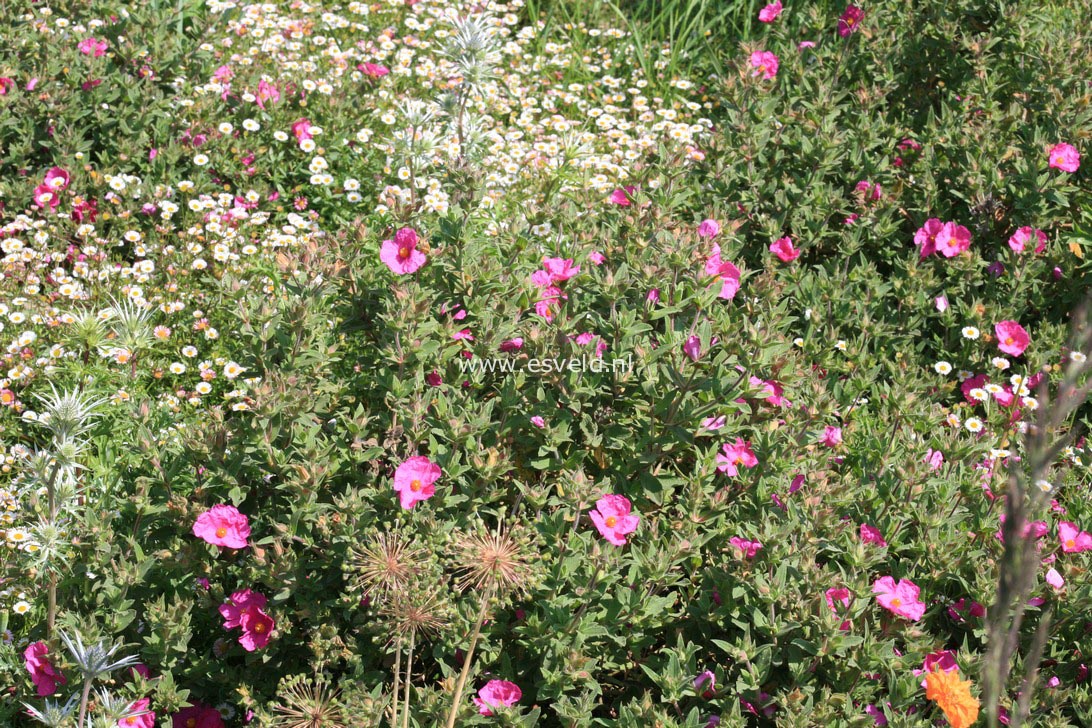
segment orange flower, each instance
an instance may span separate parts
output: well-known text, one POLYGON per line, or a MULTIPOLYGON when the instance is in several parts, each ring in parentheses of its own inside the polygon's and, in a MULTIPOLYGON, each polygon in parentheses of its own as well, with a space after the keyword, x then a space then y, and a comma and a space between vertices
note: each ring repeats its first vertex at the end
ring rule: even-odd
POLYGON ((936 702, 943 711, 952 728, 967 728, 973 724, 978 717, 980 704, 970 693, 971 681, 960 680, 958 671, 946 672, 938 670, 926 674, 926 697, 936 702))

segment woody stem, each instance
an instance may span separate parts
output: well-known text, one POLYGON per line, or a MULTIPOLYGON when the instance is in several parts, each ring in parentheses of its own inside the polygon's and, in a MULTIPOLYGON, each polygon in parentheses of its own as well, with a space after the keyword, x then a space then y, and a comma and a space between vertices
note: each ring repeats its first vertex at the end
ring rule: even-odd
POLYGON ((446 728, 453 728, 461 705, 461 699, 472 665, 476 647, 487 612, 489 603, 493 595, 493 590, 491 586, 483 596, 468 649, 465 657, 463 666, 453 697, 452 706, 446 724, 446 728))

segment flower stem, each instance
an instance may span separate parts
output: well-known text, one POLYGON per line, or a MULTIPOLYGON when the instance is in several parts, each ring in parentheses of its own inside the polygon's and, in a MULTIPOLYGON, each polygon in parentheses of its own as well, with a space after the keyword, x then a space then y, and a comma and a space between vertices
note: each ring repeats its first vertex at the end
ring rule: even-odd
POLYGON ((89 697, 92 685, 92 681, 89 678, 84 681, 84 687, 81 700, 78 724, 79 728, 83 728, 84 726, 86 716, 89 697))
POLYGON ((408 650, 405 679, 405 699, 404 697, 405 708, 403 716, 403 728, 408 728, 410 715, 410 697, 412 678, 412 665, 415 642, 415 630, 410 631, 408 650))
POLYGON ((480 634, 487 612, 489 603, 493 595, 493 589, 489 588, 482 599, 469 646, 465 657, 464 664, 453 697, 452 706, 446 722, 446 728, 453 728, 461 705, 461 699, 472 665, 475 651, 480 634))
POLYGON ((399 706, 400 668, 402 646, 401 637, 396 642, 396 657, 394 665, 394 681, 392 693, 392 705, 391 728, 398 728, 399 706))

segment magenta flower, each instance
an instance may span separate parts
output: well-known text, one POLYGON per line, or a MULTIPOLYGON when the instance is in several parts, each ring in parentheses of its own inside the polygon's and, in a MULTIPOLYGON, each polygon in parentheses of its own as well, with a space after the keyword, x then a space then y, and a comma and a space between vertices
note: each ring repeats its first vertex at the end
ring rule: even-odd
POLYGON ((197 704, 181 710, 172 716, 172 728, 225 728, 223 718, 217 710, 206 705, 197 704))
POLYGON ((1066 172, 1075 172, 1079 169, 1080 161, 1080 155, 1077 149, 1071 145, 1066 143, 1058 143, 1049 150, 1049 167, 1059 169, 1066 172))
POLYGON ((716 220, 710 219, 705 219, 699 224, 697 232, 702 237, 709 238, 714 237, 721 232, 721 226, 716 220))
POLYGON ((701 348, 701 341, 700 337, 696 335, 691 335, 686 341, 683 346, 683 349, 686 354, 692 361, 697 362, 700 358, 702 353, 701 348))
POLYGON ((946 222, 936 237, 936 249, 946 257, 951 258, 967 250, 971 242, 970 232, 966 227, 950 222, 946 222))
POLYGON ((821 441, 824 445, 831 448, 835 448, 842 444, 843 440, 842 435, 842 430, 840 427, 832 426, 826 426, 821 441))
MULTIPOLYGON (((849 608, 852 602, 853 595, 846 587, 828 589, 825 593, 825 599, 827 604, 831 611, 836 617, 849 608)), ((851 620, 845 619, 840 626, 840 631, 849 631, 851 627, 851 620)))
POLYGON ((479 714, 486 716, 493 716, 492 709, 497 709, 503 707, 509 707, 516 704, 522 697, 522 691, 517 685, 511 682, 502 680, 491 680, 480 689, 477 696, 473 698, 473 702, 479 707, 479 714))
POLYGON ((693 679, 693 684, 694 690, 702 697, 706 699, 712 698, 715 694, 715 688, 716 680, 715 675, 711 670, 706 670, 693 679))
POLYGON ((750 468, 757 466, 758 460, 752 450, 749 443, 737 438, 734 443, 725 443, 722 447, 722 452, 717 454, 718 471, 735 478, 739 473, 739 466, 750 468))
POLYGON ((1060 573, 1054 568, 1048 570, 1044 580, 1055 590, 1059 590, 1063 588, 1065 583, 1064 579, 1060 573))
POLYGON ((617 188, 612 192, 609 201, 614 204, 625 207, 632 204, 632 197, 638 189, 634 186, 625 186, 625 189, 617 188))
POLYGON ((131 714, 130 716, 122 719, 116 723, 119 728, 154 728, 156 715, 155 713, 149 710, 150 704, 150 699, 146 698, 142 698, 129 705, 126 712, 131 714))
POLYGON ((88 37, 79 43, 77 47, 80 52, 85 55, 89 55, 97 58, 104 55, 108 46, 105 40, 97 39, 93 37, 88 37))
POLYGON ((1029 226, 1025 226, 1018 229, 1009 239, 1008 243, 1010 248, 1017 253, 1025 253, 1030 243, 1035 242, 1034 252, 1037 254, 1043 252, 1047 243, 1047 236, 1043 231, 1029 226))
POLYGON ((416 249, 418 238, 417 232, 411 228, 402 228, 397 231, 393 240, 384 240, 381 245, 380 254, 380 260, 387 265, 390 270, 398 275, 413 274, 427 262, 427 258, 423 252, 416 249))
POLYGON ((606 540, 612 544, 621 546, 627 543, 625 536, 630 533, 634 532, 639 524, 639 515, 631 512, 631 502, 624 496, 611 494, 601 497, 596 504, 596 508, 589 512, 590 517, 599 532, 606 540))
POLYGON ((995 324, 995 332, 999 348, 1002 352, 1015 356, 1020 356, 1028 347, 1030 340, 1026 331, 1017 321, 1006 320, 995 324))
POLYGON ((737 537, 733 537, 729 539, 730 544, 741 552, 741 556, 747 559, 753 559, 762 547, 762 544, 758 541, 753 541, 737 537))
POLYGON ((878 529, 868 524, 862 523, 860 526, 860 537, 863 542, 883 547, 887 546, 887 543, 878 529))
POLYGON ((566 281, 580 272, 580 265, 573 265, 573 259, 551 258, 547 258, 543 260, 543 272, 547 273, 549 284, 555 284, 566 281))
POLYGON ((919 621, 924 614, 926 606, 919 599, 920 588, 909 580, 901 579, 897 584, 891 576, 886 576, 879 579, 873 584, 872 592, 877 595, 877 601, 884 607, 895 614, 912 621, 919 621))
POLYGON ((720 246, 715 244, 711 256, 706 260, 705 269, 706 275, 718 277, 721 282, 721 290, 717 297, 723 299, 730 300, 734 298, 740 287, 741 270, 730 262, 722 261, 720 255, 720 246))
POLYGON ((915 244, 920 248, 920 257, 925 258, 937 251, 937 237, 944 228, 944 223, 937 218, 930 218, 925 223, 915 234, 914 240, 915 244))
POLYGON ((1087 532, 1079 530, 1075 524, 1070 522, 1060 522, 1058 526, 1058 534, 1062 552, 1070 553, 1077 553, 1089 550, 1092 550, 1092 535, 1087 532))
POLYGON ((546 422, 544 418, 540 416, 531 416, 530 421, 535 427, 542 428, 546 427, 546 422))
POLYGON ((775 2, 767 5, 760 10, 758 17, 759 21, 765 23, 773 23, 781 13, 783 8, 781 0, 775 0, 775 2))
POLYGON ((426 500, 434 495, 435 491, 434 483, 442 476, 441 468, 424 456, 414 456, 399 465, 395 472, 393 486, 394 490, 400 494, 400 504, 403 509, 412 509, 417 502, 426 500))
POLYGON ((267 603, 267 597, 250 589, 244 589, 231 594, 228 601, 218 607, 219 612, 224 619, 224 629, 231 629, 241 626, 241 621, 245 612, 251 609, 263 609, 267 603))
POLYGON ((291 127, 292 132, 296 139, 301 142, 313 138, 311 131, 312 126, 310 122, 307 118, 301 118, 292 124, 291 127))
POLYGON ((499 349, 502 352, 511 352, 520 350, 523 345, 523 339, 519 337, 504 341, 500 344, 499 349))
POLYGON ((243 611, 239 622, 243 632, 239 639, 239 643, 249 652, 265 647, 268 643, 275 625, 274 620, 259 607, 253 606, 243 611))
POLYGON ((256 95, 256 102, 259 107, 264 110, 266 102, 274 103, 280 100, 280 93, 276 86, 270 84, 263 79, 259 83, 256 95))
POLYGON ((929 448, 924 459, 924 462, 929 465, 930 469, 934 471, 940 468, 944 462, 944 457, 941 451, 929 448))
POLYGON ((51 696, 56 692, 58 684, 67 684, 66 678, 58 671, 47 657, 49 650, 45 642, 39 641, 29 645, 23 653, 25 664, 39 697, 51 696))
POLYGON ((384 66, 368 62, 360 64, 356 68, 369 78, 376 79, 388 75, 390 72, 388 68, 384 66))
POLYGON ((786 263, 792 262, 799 257, 800 251, 794 248, 791 237, 786 236, 776 240, 769 246, 769 250, 775 254, 777 258, 786 263))
MULTIPOLYGON (((958 672, 959 668, 956 659, 955 653, 950 650, 937 650, 925 656, 921 669, 915 669, 911 671, 914 676, 921 676, 935 671, 952 672, 958 672)), ((925 687, 926 682, 923 678, 920 686, 925 687)))
POLYGON ((245 548, 248 544, 247 540, 251 532, 247 516, 231 505, 216 505, 198 517, 192 529, 195 536, 213 545, 235 549, 245 548))
POLYGON ((56 166, 49 169, 44 176, 44 185, 52 189, 59 191, 66 189, 69 185, 70 181, 70 176, 68 172, 62 168, 56 166))
POLYGON ((855 32, 864 16, 864 11, 860 8, 853 5, 848 5, 838 21, 837 31, 839 35, 844 38, 855 32))
POLYGON ((752 77, 760 77, 765 80, 774 79, 777 74, 779 66, 779 59, 774 53, 767 51, 754 51, 750 57, 750 63, 753 70, 752 77))

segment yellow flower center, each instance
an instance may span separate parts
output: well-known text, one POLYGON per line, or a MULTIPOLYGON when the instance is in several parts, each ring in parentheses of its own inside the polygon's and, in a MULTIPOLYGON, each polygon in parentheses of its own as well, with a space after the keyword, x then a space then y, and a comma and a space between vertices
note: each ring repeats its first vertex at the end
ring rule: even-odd
POLYGON ((266 625, 260 622, 255 626, 254 631, 260 634, 266 632, 266 625))
POLYGON ((422 482, 418 479, 413 479, 410 484, 411 491, 415 492, 419 492, 422 487, 422 482))
POLYGON ((222 527, 216 530, 216 536, 219 538, 224 538, 227 534, 227 529, 222 527))
POLYGON ((196 728, 197 723, 196 718, 192 718, 187 719, 186 724, 186 728, 196 728))
POLYGON ((1011 345, 1014 341, 1013 337, 1009 336, 1005 340, 1006 345, 1011 345))
POLYGON ((1074 539, 1067 539, 1065 542, 1065 546, 1068 548, 1074 548, 1076 544, 1074 539))
POLYGON ((613 516, 610 516, 605 519, 605 523, 607 527, 613 528, 617 522, 617 518, 613 516))
POLYGON ((408 247, 400 247, 398 253, 398 257, 403 260, 409 258, 411 254, 411 249, 408 247))
POLYGON ((855 19, 852 17, 848 17, 846 20, 847 25, 851 26, 855 24, 855 19))
POLYGON ((903 605, 901 599, 897 598, 897 597, 893 599, 891 603, 893 607, 899 607, 903 605))

